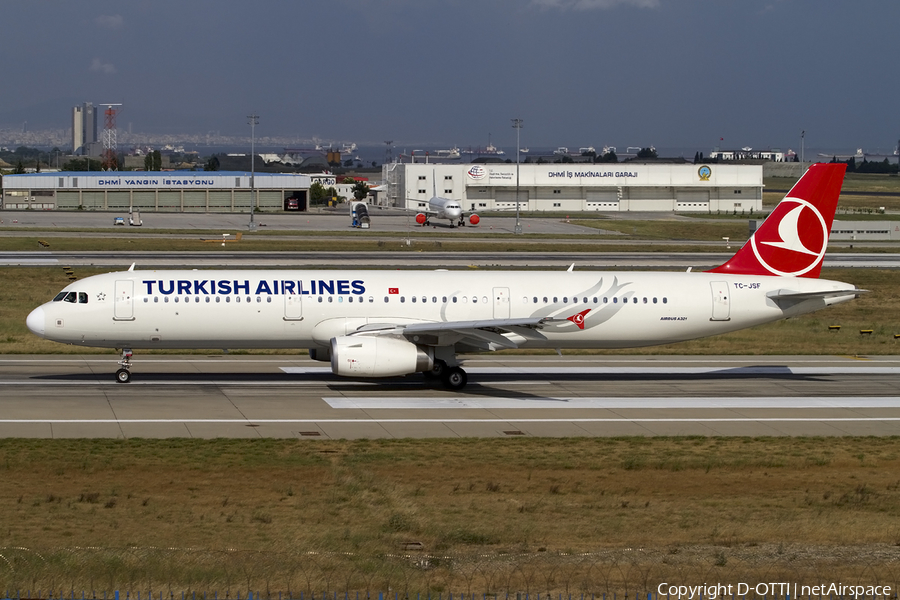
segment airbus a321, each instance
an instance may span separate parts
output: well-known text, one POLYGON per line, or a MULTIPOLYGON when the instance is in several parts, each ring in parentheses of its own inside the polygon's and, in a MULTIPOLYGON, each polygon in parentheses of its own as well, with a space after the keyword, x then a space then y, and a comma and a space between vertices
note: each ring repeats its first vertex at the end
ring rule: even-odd
POLYGON ((855 298, 863 291, 848 283, 818 279, 846 166, 816 163, 799 180, 747 243, 728 262, 707 272, 547 271, 535 272, 249 270, 133 270, 92 276, 71 284, 27 316, 27 328, 40 337, 67 344, 121 349, 117 381, 130 382, 133 349, 307 348, 312 359, 329 361, 334 374, 352 377, 396 377, 420 372, 440 380, 450 389, 462 389, 468 381, 458 354, 518 348, 628 348, 670 343, 729 332, 807 313, 855 298))

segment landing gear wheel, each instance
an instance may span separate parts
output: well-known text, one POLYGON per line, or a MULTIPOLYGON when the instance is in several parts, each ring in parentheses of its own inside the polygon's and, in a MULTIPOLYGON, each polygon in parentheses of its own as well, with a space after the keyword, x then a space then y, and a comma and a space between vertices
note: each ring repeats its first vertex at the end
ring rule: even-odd
POLYGON ((442 378, 446 372, 447 368, 447 363, 439 359, 434 361, 432 370, 422 372, 426 379, 438 379, 442 378))
POLYGON ((447 369, 443 376, 443 382, 446 387, 452 390, 459 390, 466 386, 467 382, 467 374, 461 367, 452 367, 447 369))
POLYGON ((116 380, 120 383, 129 383, 131 378, 130 370, 124 368, 120 368, 116 373, 116 380))

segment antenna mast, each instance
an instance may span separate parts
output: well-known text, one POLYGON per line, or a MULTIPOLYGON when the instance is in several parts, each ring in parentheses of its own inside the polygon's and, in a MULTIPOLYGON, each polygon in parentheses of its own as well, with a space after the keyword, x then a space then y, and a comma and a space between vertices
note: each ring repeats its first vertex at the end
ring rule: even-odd
POLYGON ((115 104, 105 103, 99 105, 105 107, 105 123, 103 133, 103 141, 102 168, 107 171, 118 171, 117 152, 117 143, 116 116, 119 109, 115 108, 123 105, 121 103, 115 104))

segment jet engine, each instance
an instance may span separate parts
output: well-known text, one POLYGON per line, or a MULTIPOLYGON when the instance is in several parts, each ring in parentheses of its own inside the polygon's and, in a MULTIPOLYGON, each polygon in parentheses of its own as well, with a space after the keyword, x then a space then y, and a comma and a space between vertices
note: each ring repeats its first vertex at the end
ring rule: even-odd
POLYGON ((385 377, 400 376, 422 371, 430 371, 434 365, 434 352, 432 348, 419 346, 407 341, 393 338, 361 336, 340 336, 331 339, 331 367, 334 374, 342 376, 363 377, 385 377))
POLYGON ((426 223, 428 219, 426 214, 422 213, 418 213, 415 218, 416 222, 421 225, 427 224, 426 223))
POLYGON ((469 221, 471 225, 477 225, 480 221, 480 217, 476 214, 472 213, 469 217, 469 221))

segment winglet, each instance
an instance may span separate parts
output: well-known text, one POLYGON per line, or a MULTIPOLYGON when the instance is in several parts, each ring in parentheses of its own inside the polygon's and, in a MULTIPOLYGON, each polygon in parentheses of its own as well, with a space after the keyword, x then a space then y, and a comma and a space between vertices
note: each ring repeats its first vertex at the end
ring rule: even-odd
POLYGON ((818 163, 811 166, 743 247, 726 263, 709 271, 716 273, 818 278, 820 272, 846 168, 844 163, 818 163))

